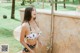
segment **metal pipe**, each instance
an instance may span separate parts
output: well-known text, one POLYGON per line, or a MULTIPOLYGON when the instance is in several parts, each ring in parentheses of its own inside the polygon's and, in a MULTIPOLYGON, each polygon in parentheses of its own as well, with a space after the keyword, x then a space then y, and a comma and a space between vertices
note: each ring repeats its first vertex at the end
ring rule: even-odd
POLYGON ((54 30, 53 24, 54 26, 54 17, 53 16, 54 12, 54 8, 52 7, 54 7, 53 2, 53 0, 50 2, 52 2, 52 6, 51 13, 51 45, 52 43, 51 48, 51 53, 53 53, 53 38, 54 34, 53 36, 54 32, 53 30, 54 30))

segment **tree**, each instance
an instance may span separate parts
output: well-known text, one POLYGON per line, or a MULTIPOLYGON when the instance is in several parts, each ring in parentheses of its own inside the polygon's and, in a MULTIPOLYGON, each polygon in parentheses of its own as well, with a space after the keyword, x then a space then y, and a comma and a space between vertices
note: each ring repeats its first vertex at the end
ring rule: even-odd
POLYGON ((39 5, 39 0, 37 0, 36 1, 39 5))
POLYGON ((64 8, 66 8, 65 1, 67 0, 63 0, 64 6, 64 8))
POLYGON ((34 0, 28 0, 27 2, 31 4, 32 4, 32 2, 36 1, 34 0))
POLYGON ((57 0, 55 0, 55 10, 57 10, 57 0))
POLYGON ((80 0, 78 0, 79 2, 80 5, 80 0))
POLYGON ((11 19, 14 19, 15 17, 15 0, 12 0, 12 8, 11 15, 11 19))
POLYGON ((74 0, 73 0, 73 4, 74 4, 74 0))
POLYGON ((43 8, 44 10, 44 0, 43 1, 42 9, 43 8))
POLYGON ((31 0, 30 1, 30 5, 32 3, 31 0))
POLYGON ((21 5, 25 5, 25 0, 22 0, 22 1, 21 5))
POLYGON ((51 0, 48 0, 48 1, 50 4, 51 7, 52 5, 51 0))

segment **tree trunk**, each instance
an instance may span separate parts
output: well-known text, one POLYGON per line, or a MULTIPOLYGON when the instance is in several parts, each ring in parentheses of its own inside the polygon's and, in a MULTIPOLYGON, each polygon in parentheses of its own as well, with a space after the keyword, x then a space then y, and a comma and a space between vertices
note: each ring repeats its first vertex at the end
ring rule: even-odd
POLYGON ((48 0, 50 4, 51 1, 52 0, 48 0))
POLYGON ((39 0, 37 0, 36 1, 39 5, 39 0))
POLYGON ((80 4, 80 0, 79 0, 79 4, 80 4))
POLYGON ((55 0, 55 10, 57 10, 57 0, 55 0))
POLYGON ((65 2, 66 0, 63 1, 64 5, 64 8, 66 8, 65 2))
POLYGON ((11 19, 14 19, 15 17, 15 0, 12 0, 12 8, 11 15, 11 19))
POLYGON ((25 5, 25 0, 22 0, 22 1, 21 5, 25 5))
POLYGON ((73 0, 73 4, 74 4, 74 0, 73 0))
POLYGON ((30 1, 30 5, 32 3, 31 0, 30 1))
POLYGON ((44 0, 43 1, 42 9, 43 8, 44 10, 44 0))

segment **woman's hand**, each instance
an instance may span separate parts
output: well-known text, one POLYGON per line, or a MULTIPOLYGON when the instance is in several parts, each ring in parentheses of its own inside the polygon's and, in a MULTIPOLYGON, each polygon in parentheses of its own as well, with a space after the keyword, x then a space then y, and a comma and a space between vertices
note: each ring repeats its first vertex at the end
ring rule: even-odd
POLYGON ((30 50, 30 53, 36 53, 32 50, 30 50))

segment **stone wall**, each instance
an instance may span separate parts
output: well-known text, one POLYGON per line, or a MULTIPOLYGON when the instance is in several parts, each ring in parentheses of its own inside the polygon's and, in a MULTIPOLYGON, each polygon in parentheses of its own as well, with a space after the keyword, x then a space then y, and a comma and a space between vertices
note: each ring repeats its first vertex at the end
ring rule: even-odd
POLYGON ((76 19, 75 17, 75 19, 66 17, 62 17, 56 16, 55 18, 54 31, 54 40, 53 38, 54 44, 53 45, 54 49, 54 53, 80 53, 80 19, 76 19))

